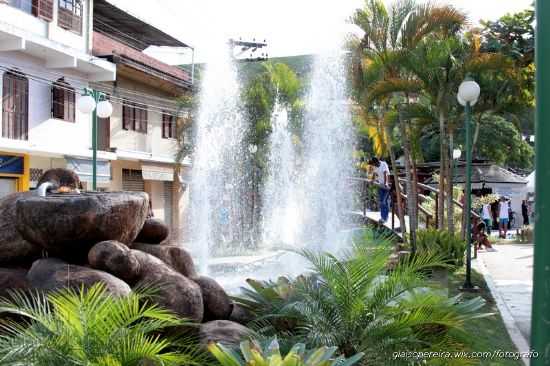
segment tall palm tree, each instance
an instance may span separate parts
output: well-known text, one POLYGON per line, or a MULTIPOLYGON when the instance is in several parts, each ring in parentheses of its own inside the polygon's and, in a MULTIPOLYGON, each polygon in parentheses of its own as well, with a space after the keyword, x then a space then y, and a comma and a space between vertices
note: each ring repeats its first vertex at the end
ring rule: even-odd
MULTIPOLYGON (((422 90, 422 84, 403 65, 409 53, 413 51, 425 38, 437 33, 450 33, 449 29, 456 30, 460 29, 465 22, 465 16, 451 6, 437 6, 429 4, 418 5, 412 0, 403 0, 394 2, 388 10, 381 0, 368 0, 364 9, 357 10, 352 20, 366 33, 363 38, 355 41, 355 74, 354 79, 359 98, 367 109, 377 98, 390 96, 399 103, 406 101, 409 92, 415 93, 422 90), (373 70, 367 70, 372 64, 378 66, 373 70)), ((415 199, 409 200, 409 214, 416 228, 417 217, 415 199)), ((416 187, 409 187, 407 195, 417 195, 416 187)), ((405 161, 411 161, 410 151, 405 151, 405 161)), ((402 139, 410 139, 405 129, 401 129, 405 133, 402 139)), ((394 170, 396 183, 398 181, 397 174, 394 170)))

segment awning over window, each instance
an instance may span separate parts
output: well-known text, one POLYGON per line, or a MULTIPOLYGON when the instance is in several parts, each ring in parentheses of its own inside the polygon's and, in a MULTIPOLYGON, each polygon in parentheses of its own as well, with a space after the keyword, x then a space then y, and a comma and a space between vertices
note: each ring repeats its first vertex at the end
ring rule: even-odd
MULTIPOLYGON (((86 182, 92 182, 93 162, 91 159, 86 159, 70 157, 64 157, 67 161, 67 168, 74 171, 79 177, 81 181, 86 182)), ((110 162, 105 160, 97 160, 97 183, 109 183, 111 179, 111 169, 110 162)))
POLYGON ((166 164, 167 165, 162 164, 142 163, 142 175, 144 180, 165 181, 174 181, 174 170, 173 166, 166 164))

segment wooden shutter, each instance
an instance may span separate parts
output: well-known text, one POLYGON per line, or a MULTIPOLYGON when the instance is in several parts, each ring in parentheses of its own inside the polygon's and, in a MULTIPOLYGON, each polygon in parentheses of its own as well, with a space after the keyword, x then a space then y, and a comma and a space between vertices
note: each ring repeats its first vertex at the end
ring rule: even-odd
POLYGON ((98 149, 102 151, 109 151, 110 149, 110 118, 98 118, 98 149))
POLYGON ((54 118, 63 120, 69 122, 75 122, 75 94, 74 89, 70 87, 70 85, 61 79, 54 84, 52 91, 52 117, 54 118))
POLYGON ((123 128, 124 130, 128 130, 132 128, 133 124, 132 119, 132 113, 133 109, 129 106, 127 102, 124 102, 123 107, 123 128))
POLYGON ((147 123, 148 115, 147 111, 146 106, 140 104, 136 106, 136 115, 140 117, 136 119, 136 131, 138 131, 142 133, 147 133, 147 123))
POLYGON ((169 136, 168 115, 164 113, 162 115, 162 138, 168 138, 169 136))
POLYGON ((64 108, 65 120, 69 122, 75 122, 75 94, 74 89, 70 88, 72 89, 66 89, 64 92, 64 108))
POLYGON ((81 34, 82 32, 82 14, 83 8, 81 0, 73 0, 71 1, 67 1, 67 3, 71 3, 69 8, 60 5, 58 9, 58 26, 64 29, 72 31, 81 34))
POLYGON ((32 4, 33 14, 34 15, 39 18, 43 19, 49 22, 53 21, 53 0, 32 0, 32 4))
POLYGON ((171 115, 170 118, 170 137, 173 138, 177 138, 176 133, 177 121, 175 117, 176 116, 171 115))
POLYGON ((52 88, 52 117, 58 119, 64 119, 64 91, 61 87, 60 89, 56 83, 52 88))
POLYGON ((5 72, 3 78, 3 101, 2 106, 3 112, 2 127, 2 136, 7 138, 25 140, 28 138, 28 79, 19 73, 5 72))

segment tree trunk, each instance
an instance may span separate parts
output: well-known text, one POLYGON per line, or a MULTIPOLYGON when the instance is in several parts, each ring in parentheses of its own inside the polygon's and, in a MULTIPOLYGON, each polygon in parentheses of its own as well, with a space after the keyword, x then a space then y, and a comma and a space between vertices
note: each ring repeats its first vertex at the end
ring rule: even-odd
MULTIPOLYGON (((387 147, 391 162, 394 180, 396 196, 396 201, 398 214, 402 236, 404 241, 406 241, 405 232, 406 234, 406 227, 401 194, 401 189, 399 183, 399 176, 397 170, 397 166, 395 157, 391 143, 391 138, 390 142, 387 147)), ((384 130, 388 137, 391 136, 389 132, 389 128, 386 126, 384 130)))
POLYGON ((399 116, 399 121, 398 121, 402 139, 404 155, 406 179, 407 202, 409 217, 410 241, 412 251, 413 255, 416 251, 416 233, 417 219, 415 213, 416 212, 417 198, 416 192, 413 191, 413 187, 411 173, 411 153, 410 142, 401 108, 400 107, 398 112, 399 116))
POLYGON ((450 233, 454 233, 454 215, 453 192, 453 162, 454 164, 453 151, 454 147, 453 146, 453 130, 449 129, 449 150, 450 159, 448 159, 449 163, 447 173, 447 220, 448 230, 450 233))
POLYGON ((445 127, 446 121, 446 117, 442 107, 440 107, 439 117, 440 133, 440 163, 439 184, 438 188, 439 192, 438 197, 438 210, 437 214, 438 220, 438 229, 444 229, 445 225, 444 221, 445 195, 445 173, 447 164, 446 163, 446 155, 447 150, 446 141, 446 131, 445 127))
MULTIPOLYGON (((419 230, 418 229, 419 221, 419 207, 420 203, 418 199, 418 177, 414 151, 411 154, 411 158, 412 178, 413 192, 415 192, 415 198, 417 203, 415 207, 414 213, 415 217, 415 229, 419 230)), ((426 228, 428 228, 428 225, 426 225, 426 228)))

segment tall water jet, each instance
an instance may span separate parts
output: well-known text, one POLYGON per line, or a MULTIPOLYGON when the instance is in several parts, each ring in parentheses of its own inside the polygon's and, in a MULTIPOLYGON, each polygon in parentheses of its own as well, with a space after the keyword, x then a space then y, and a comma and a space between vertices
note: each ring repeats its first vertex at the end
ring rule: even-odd
POLYGON ((301 218, 301 196, 298 190, 299 186, 297 182, 298 178, 296 167, 297 157, 292 134, 289 128, 289 117, 287 108, 277 101, 272 119, 272 132, 269 139, 268 172, 263 193, 263 233, 262 238, 265 246, 289 247, 294 246, 300 241, 298 236, 302 227, 301 218))
POLYGON ((219 246, 228 246, 241 239, 243 223, 243 201, 242 192, 244 172, 243 163, 246 159, 243 147, 246 128, 239 105, 239 86, 236 67, 233 62, 227 45, 221 42, 211 50, 218 53, 210 56, 202 77, 198 119, 195 128, 195 149, 193 153, 193 167, 190 188, 190 233, 192 254, 198 259, 201 273, 208 273, 208 263, 213 251, 219 246))
POLYGON ((353 170, 352 152, 353 148, 353 129, 348 102, 345 61, 345 55, 339 42, 335 42, 333 48, 321 54, 316 58, 310 84, 310 88, 307 100, 304 134, 303 190, 306 192, 303 212, 304 222, 302 234, 305 241, 312 242, 321 250, 337 251, 337 234, 345 225, 345 211, 351 207, 351 194, 348 182, 353 170))

